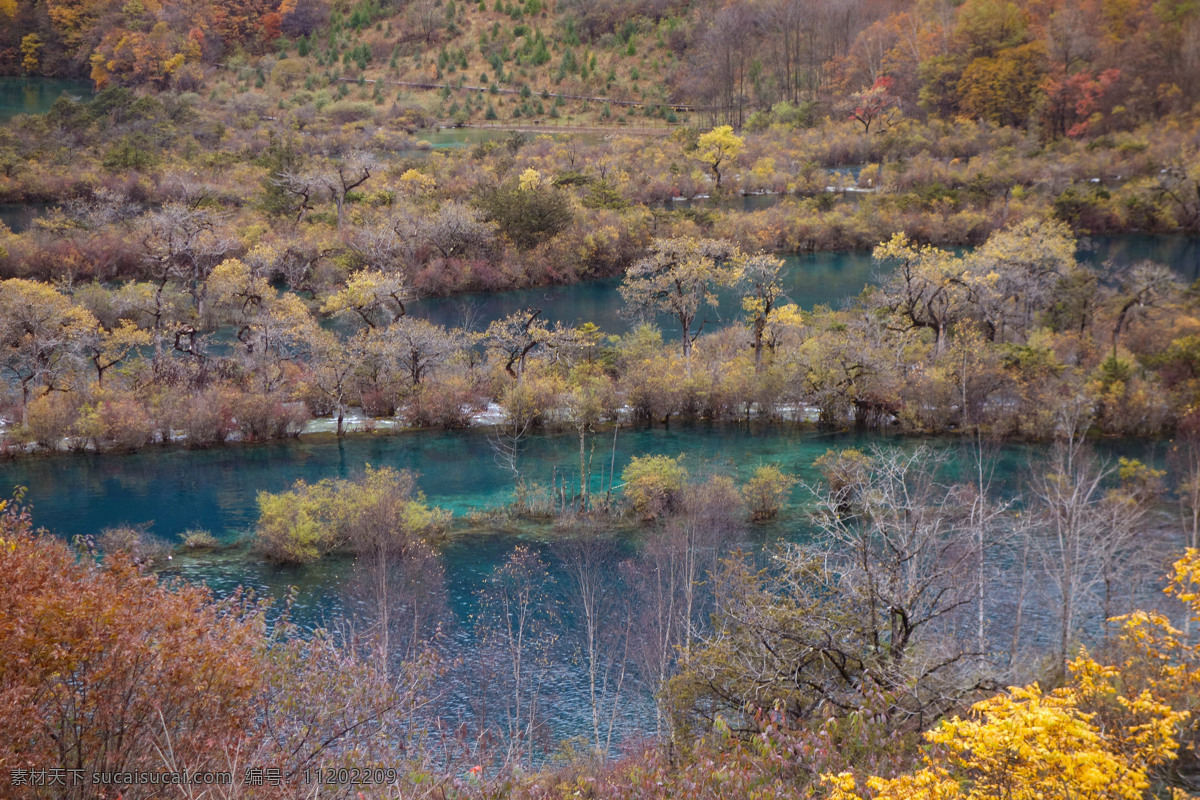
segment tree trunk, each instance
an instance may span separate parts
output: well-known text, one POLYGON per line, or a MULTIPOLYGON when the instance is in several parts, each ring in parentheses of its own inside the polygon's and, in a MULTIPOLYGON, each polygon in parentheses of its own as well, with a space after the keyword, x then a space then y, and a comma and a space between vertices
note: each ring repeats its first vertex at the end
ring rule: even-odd
POLYGON ((1027 582, 1028 554, 1030 541, 1028 532, 1024 532, 1020 572, 1020 581, 1016 601, 1013 630, 1010 651, 1010 664, 1015 663, 1020 641, 1020 634, 1027 582))
POLYGON ((339 235, 343 235, 345 230, 344 197, 340 197, 335 194, 333 198, 335 203, 337 214, 337 228, 339 235))
POLYGON ((590 476, 586 469, 586 426, 580 426, 578 430, 579 434, 580 481, 580 511, 586 511, 588 503, 588 491, 590 480, 590 476))
POLYGON ((765 327, 765 319, 760 318, 755 321, 754 330, 754 346, 755 368, 756 373, 761 373, 762 369, 763 336, 765 327))
POLYGON ((1062 593, 1062 622, 1060 634, 1059 658, 1055 668, 1059 675, 1065 669, 1065 665, 1073 632, 1073 611, 1072 607, 1074 599, 1073 593, 1065 581, 1062 593))

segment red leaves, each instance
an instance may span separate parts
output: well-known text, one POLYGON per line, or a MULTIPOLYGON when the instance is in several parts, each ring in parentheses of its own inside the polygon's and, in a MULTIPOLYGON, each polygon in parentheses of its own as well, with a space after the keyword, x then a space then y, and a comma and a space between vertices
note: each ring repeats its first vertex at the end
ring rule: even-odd
POLYGON ((263 41, 268 42, 273 41, 281 35, 281 26, 282 18, 279 12, 271 12, 264 15, 262 19, 262 37, 263 41))
POLYGON ((869 134, 872 124, 879 120, 885 127, 899 109, 899 99, 890 92, 895 80, 889 76, 885 75, 877 78, 870 88, 853 94, 849 97, 850 111, 850 118, 859 122, 864 126, 864 132, 869 134))
POLYGON ((1047 78, 1042 85, 1048 100, 1046 118, 1053 132, 1073 138, 1085 137, 1093 126, 1092 116, 1100 110, 1102 100, 1121 75, 1121 69, 1112 68, 1097 74, 1088 69, 1068 75, 1059 71, 1047 78))

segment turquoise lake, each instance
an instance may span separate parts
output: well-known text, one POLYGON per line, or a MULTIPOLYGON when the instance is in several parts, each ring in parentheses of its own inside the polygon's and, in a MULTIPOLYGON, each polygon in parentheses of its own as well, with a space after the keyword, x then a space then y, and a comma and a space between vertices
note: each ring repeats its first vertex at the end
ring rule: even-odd
MULTIPOLYGON (((247 537, 257 520, 257 493, 284 491, 296 481, 354 477, 369 464, 414 470, 428 501, 456 515, 447 538, 436 545, 444 573, 449 655, 469 663, 478 645, 470 621, 478 606, 477 591, 518 544, 528 546, 546 559, 553 574, 559 567, 554 542, 572 534, 546 521, 480 521, 471 513, 504 506, 514 498, 511 474, 499 466, 487 430, 419 431, 346 437, 317 436, 253 446, 232 445, 205 450, 153 447, 135 455, 61 454, 0 462, 0 496, 23 485, 35 524, 65 539, 123 525, 142 526, 161 541, 174 545, 185 530, 207 529, 228 544, 247 537)), ((973 453, 963 440, 902 438, 874 433, 824 431, 798 424, 675 423, 668 427, 620 427, 603 430, 596 437, 591 491, 601 493, 611 464, 618 474, 635 455, 683 456, 691 473, 720 472, 743 482, 759 464, 775 464, 809 484, 818 481, 813 461, 830 449, 931 446, 948 459, 947 477, 966 476, 973 453)), ((362 602, 346 591, 353 563, 337 556, 306 567, 275 567, 243 547, 211 552, 177 553, 163 576, 203 582, 223 597, 244 586, 278 602, 293 597, 292 615, 304 627, 335 626, 360 615, 362 602)), ((577 285, 417 300, 409 312, 448 326, 470 321, 477 330, 515 310, 540 307, 546 320, 573 325, 591 321, 608 333, 625 333, 636 321, 624 315, 615 277, 577 285)), ((868 251, 784 255, 786 299, 806 309, 844 304, 877 279, 868 251)), ((1200 238, 1133 235, 1082 240, 1080 260, 1098 266, 1149 260, 1169 264, 1187 283, 1200 279, 1200 238)), ((552 652, 545 686, 550 729, 558 739, 586 731, 587 705, 577 654, 564 645, 552 652)), ((578 439, 571 433, 542 433, 529 437, 520 462, 527 481, 544 487, 557 479, 578 486, 578 439)), ((61 94, 86 98, 92 95, 90 82, 54 79, 0 78, 0 121, 22 114, 45 113, 61 94)), ((802 541, 813 533, 806 513, 810 496, 803 483, 792 492, 790 505, 776 522, 742 528, 722 546, 761 553, 778 541, 802 541)), ((1018 495, 1047 452, 1043 445, 1008 443, 993 449, 993 488, 1002 497, 1018 495)), ((1104 441, 1095 445, 1100 458, 1134 457, 1160 467, 1167 463, 1168 442, 1104 441)), ((451 719, 469 718, 469 672, 449 674, 440 706, 451 719)), ((634 689, 617 738, 647 733, 652 724, 650 699, 643 689, 634 689)), ((461 147, 510 135, 505 131, 452 130, 417 134, 434 148, 461 147)), ((717 308, 703 317, 707 330, 733 322, 741 314, 734 292, 723 291, 717 308)), ((16 231, 26 228, 47 207, 0 205, 0 220, 16 231)), ((648 533, 626 523, 613 535, 619 557, 635 557, 648 533)), ((779 202, 779 196, 754 196, 723 201, 751 211, 779 202)), ((1029 625, 1044 632, 1054 622, 1047 608, 1029 608, 1029 625)), ((705 207, 707 200, 665 203, 674 210, 705 207)), ((669 318, 657 318, 666 338, 679 335, 669 318)), ((576 626, 567 614, 564 630, 568 636, 576 626)), ((549 596, 562 601, 561 583, 549 596)), ((853 177, 856 167, 835 169, 853 177)))
MULTIPOLYGON (((509 473, 497 466, 486 430, 424 431, 301 440, 207 449, 151 448, 133 455, 82 454, 35 457, 0 463, 0 487, 27 486, 36 523, 62 535, 96 533, 109 526, 146 523, 154 533, 169 540, 188 528, 204 528, 228 539, 251 527, 256 519, 255 497, 258 491, 281 491, 300 478, 311 482, 327 477, 350 477, 362 471, 365 464, 410 469, 420 474, 420 486, 431 502, 461 515, 510 502, 512 489, 509 473)), ((862 446, 891 439, 877 435, 824 433, 796 424, 696 424, 617 430, 615 463, 618 474, 634 454, 684 455, 694 470, 709 465, 744 478, 760 463, 776 463, 805 480, 815 478, 811 462, 831 447, 862 446)), ((546 434, 532 437, 522 458, 523 470, 531 482, 549 484, 556 470, 577 480, 579 440, 572 434, 546 434)), ((999 473, 1015 478, 1038 447, 1010 445, 1001 450, 999 473)), ((600 466, 607 468, 612 459, 612 428, 597 436, 593 479, 598 491, 600 466)), ((913 446, 913 440, 898 439, 900 446, 913 446)))
MULTIPOLYGON (((417 300, 409 305, 408 312, 446 326, 460 326, 468 319, 479 330, 503 316, 527 308, 541 308, 544 320, 572 325, 590 321, 608 333, 622 333, 630 329, 635 321, 623 314, 624 307, 617 290, 621 278, 605 278, 567 286, 552 286, 493 293, 473 293, 417 300)), ((784 287, 787 300, 807 310, 822 304, 838 308, 876 281, 877 270, 868 251, 840 251, 780 255, 785 261, 784 287)), ((1200 239, 1186 236, 1127 235, 1089 238, 1080 242, 1079 260, 1100 268, 1107 262, 1124 265, 1147 259, 1171 266, 1187 283, 1200 279, 1200 239)), ((705 309, 696 324, 706 320, 706 331, 740 317, 741 309, 735 291, 719 290, 717 309, 705 309)), ((671 317, 659 316, 653 320, 668 339, 677 335, 678 326, 671 317)))
POLYGON ((61 95, 65 94, 71 97, 83 99, 90 99, 94 93, 91 81, 76 79, 29 77, 0 77, 0 122, 9 119, 19 114, 38 114, 45 113, 61 95))
MULTIPOLYGON (((457 519, 447 540, 438 545, 450 618, 448 645, 454 657, 470 664, 478 644, 470 622, 477 605, 476 592, 519 543, 531 547, 557 569, 552 542, 567 533, 546 522, 477 523, 469 513, 508 504, 512 498, 511 474, 498 466, 486 430, 453 432, 411 431, 388 435, 358 435, 339 440, 325 436, 251 446, 234 445, 199 451, 153 447, 135 455, 57 455, 0 462, 0 494, 25 485, 35 523, 66 539, 125 524, 143 526, 162 541, 174 544, 186 529, 206 529, 228 542, 246 535, 256 522, 256 493, 286 490, 299 478, 312 482, 328 477, 353 477, 369 465, 413 469, 430 503, 452 510, 457 519)), ((816 482, 813 461, 831 448, 882 446, 909 449, 925 443, 947 454, 951 476, 970 462, 969 446, 955 439, 918 440, 863 433, 830 433, 795 424, 697 424, 618 429, 614 452, 611 427, 596 438, 593 493, 612 462, 618 474, 635 454, 682 455, 693 474, 719 470, 744 480, 758 464, 775 463, 805 481, 816 482)), ((241 586, 278 601, 293 596, 292 616, 304 627, 337 625, 360 616, 360 602, 346 592, 352 564, 342 557, 301 568, 273 566, 244 549, 176 555, 166 575, 204 582, 222 596, 241 586)), ((616 279, 572 286, 417 301, 410 311, 447 324, 460 324, 465 312, 474 317, 476 326, 528 306, 542 307, 547 318, 573 324, 592 320, 611 333, 629 329, 631 321, 622 316, 616 279)), ((859 252, 788 255, 787 293, 802 307, 845 302, 874 279, 870 254, 859 252)), ((1168 263, 1189 282, 1199 274, 1197 240, 1184 237, 1121 237, 1087 242, 1080 258, 1099 264, 1111 259, 1121 264, 1147 258, 1168 263)), ((588 713, 585 685, 576 654, 565 646, 554 651, 547 677, 546 694, 554 699, 548 726, 557 739, 586 731, 588 713)), ((544 486, 556 478, 577 485, 578 441, 574 435, 549 433, 530 437, 520 463, 527 481, 544 486)), ((812 532, 805 513, 807 492, 800 486, 792 493, 792 506, 774 523, 746 528, 725 545, 760 553, 779 540, 802 540, 812 532)), ((995 449, 994 485, 1001 496, 1018 492, 1046 452, 1044 446, 1010 443, 995 449)), ((1164 465, 1168 442, 1100 442, 1096 447, 1102 457, 1129 456, 1164 465)), ((646 692, 637 689, 622 720, 618 738, 642 735, 652 728, 652 705, 646 692)), ((443 708, 451 719, 470 718, 470 674, 455 673, 446 678, 443 708)), ((636 556, 642 534, 631 528, 617 534, 620 550, 636 556)), ((1045 608, 1028 609, 1029 627, 1050 631, 1054 616, 1045 608)), ((727 324, 736 314, 732 296, 726 295, 709 325, 727 324)), ((566 637, 575 624, 567 618, 566 637)))
MULTIPOLYGON (((475 522, 468 512, 511 502, 511 476, 497 465, 486 431, 475 430, 314 439, 202 450, 150 449, 135 455, 59 455, 0 464, 0 486, 26 485, 35 523, 67 538, 125 524, 142 525, 163 541, 174 544, 185 529, 206 528, 228 541, 244 535, 255 523, 257 492, 286 490, 297 478, 351 477, 369 465, 414 469, 429 501, 458 515, 446 540, 437 545, 446 607, 444 653, 457 665, 440 681, 439 713, 452 722, 472 719, 473 676, 470 670, 481 644, 472 621, 479 608, 477 593, 518 544, 528 547, 545 560, 558 583, 547 588, 544 601, 569 606, 555 542, 574 533, 545 522, 475 522)), ((610 429, 597 436, 595 468, 607 472, 612 459, 619 474, 634 454, 681 455, 694 475, 717 471, 744 480, 758 464, 775 463, 806 481, 817 482, 813 461, 830 449, 878 445, 909 450, 925 443, 947 456, 946 479, 969 479, 972 452, 964 441, 903 439, 875 434, 827 433, 792 424, 690 425, 618 430, 614 457, 610 429)), ((350 590, 353 563, 335 556, 305 567, 279 567, 241 549, 176 555, 163 576, 203 582, 221 597, 242 586, 281 605, 290 598, 292 618, 304 628, 336 626, 359 619, 371 607, 350 590)), ((588 686, 573 643, 580 624, 566 613, 560 643, 549 654, 543 681, 548 731, 556 741, 582 734, 589 728, 588 686)), ((545 486, 557 476, 577 485, 577 439, 568 433, 532 436, 520 464, 528 481, 545 486)), ((720 545, 761 554, 780 541, 802 541, 811 535, 806 488, 795 489, 791 505, 775 523, 744 528, 720 545)), ((1040 445, 1007 444, 992 453, 994 490, 1002 497, 1019 491, 1046 451, 1040 445)), ((633 684, 618 726, 617 740, 653 731, 653 705, 646 687, 633 684)), ((1097 445, 1101 457, 1133 456, 1155 465, 1165 463, 1165 442, 1105 442, 1097 445)), ((628 526, 616 533, 615 545, 622 558, 636 557, 646 532, 628 526)), ((1035 605, 1026 610, 1027 628, 1038 638, 1053 630, 1053 610, 1035 605)), ((618 563, 611 563, 604 580, 617 580, 618 563)), ((601 475, 593 475, 593 492, 601 491, 601 475)))

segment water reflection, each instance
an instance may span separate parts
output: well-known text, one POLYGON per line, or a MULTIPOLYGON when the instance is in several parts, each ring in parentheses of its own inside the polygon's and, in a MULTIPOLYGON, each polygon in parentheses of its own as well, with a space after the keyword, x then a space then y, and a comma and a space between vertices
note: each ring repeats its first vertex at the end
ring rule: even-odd
MULTIPOLYGON (((412 314, 446 326, 461 326, 469 319, 480 330, 490 322, 527 307, 541 308, 545 319, 575 326, 589 320, 608 333, 626 333, 635 322, 622 314, 624 306, 617 290, 620 278, 603 278, 566 286, 552 286, 493 293, 473 293, 417 300, 408 307, 412 314)), ((806 310, 822 304, 838 308, 876 280, 876 271, 869 250, 778 255, 786 261, 784 286, 788 299, 806 310)), ((1147 259, 1168 265, 1189 282, 1200 277, 1200 238, 1164 235, 1126 235, 1087 238, 1080 242, 1079 260, 1099 267, 1109 260, 1121 265, 1147 259)), ((733 290, 720 290, 717 311, 707 311, 706 330, 727 323, 740 315, 740 301, 733 290)), ((675 329, 675 321, 663 315, 653 321, 669 336, 675 329)))
POLYGON ((34 77, 0 77, 0 120, 7 120, 19 114, 44 114, 62 94, 78 99, 89 99, 94 96, 91 81, 73 79, 34 77))
MULTIPOLYGON (((554 578, 542 599, 563 606, 562 639, 550 650, 543 666, 543 708, 551 741, 582 734, 590 727, 587 683, 576 644, 580 623, 571 610, 557 543, 577 532, 548 523, 471 518, 466 512, 509 502, 513 490, 507 472, 497 467, 485 433, 476 431, 449 433, 417 431, 394 436, 312 440, 199 451, 151 450, 135 455, 68 455, 26 459, 0 465, 0 486, 27 485, 35 523, 63 537, 125 523, 147 524, 154 535, 173 542, 187 528, 203 527, 231 542, 256 521, 256 492, 284 490, 296 480, 352 476, 368 464, 417 470, 429 500, 458 514, 449 538, 438 545, 447 610, 441 646, 448 660, 461 664, 441 679, 438 712, 452 719, 470 719, 477 705, 479 677, 472 671, 483 658, 476 622, 480 589, 519 544, 546 561, 554 578)), ((693 474, 713 469, 744 481, 758 464, 773 463, 813 484, 819 479, 813 461, 827 450, 883 444, 909 450, 926 443, 947 454, 947 479, 969 480, 973 462, 969 444, 957 439, 914 439, 859 433, 828 433, 788 424, 693 424, 619 431, 614 455, 618 471, 636 454, 683 455, 693 474)), ((167 575, 208 584, 220 597, 244 586, 281 606, 290 597, 292 617, 305 628, 349 624, 365 629, 373 618, 370 604, 347 590, 354 562, 337 556, 305 567, 273 567, 243 547, 195 554, 176 554, 167 575)), ((806 488, 793 491, 791 511, 772 524, 739 530, 722 546, 761 553, 780 540, 802 540, 811 535, 806 488)), ((522 463, 529 480, 546 484, 554 473, 574 483, 578 443, 573 434, 544 434, 531 438, 522 463)), ((1001 496, 1017 492, 1045 454, 1043 446, 1009 442, 994 451, 994 487, 1001 496)), ((617 739, 653 730, 653 702, 647 685, 629 685, 617 739)), ((616 559, 635 558, 653 533, 630 525, 611 533, 615 554, 604 580, 619 580, 616 559)), ((1133 456, 1155 466, 1165 463, 1165 443, 1131 441, 1098 443, 1102 457, 1133 456)), ((1026 618, 1044 632, 1052 629, 1054 615, 1047 609, 1029 608, 1026 618)))
POLYGON ((17 233, 23 232, 32 226, 35 219, 48 213, 54 204, 40 203, 17 204, 13 203, 0 203, 0 222, 7 226, 12 232, 17 233))

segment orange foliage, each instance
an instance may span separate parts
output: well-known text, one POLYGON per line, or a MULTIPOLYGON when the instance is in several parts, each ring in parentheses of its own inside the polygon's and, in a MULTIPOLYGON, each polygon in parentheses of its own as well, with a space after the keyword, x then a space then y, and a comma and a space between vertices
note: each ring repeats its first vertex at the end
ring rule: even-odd
POLYGON ((207 590, 194 585, 165 586, 142 574, 128 556, 115 556, 104 569, 78 557, 62 542, 32 532, 28 517, 8 506, 0 522, 0 658, 0 762, 0 771, 22 768, 85 768, 91 771, 164 770, 155 746, 164 746, 164 727, 171 731, 171 745, 181 762, 199 764, 217 758, 251 721, 262 674, 255 664, 264 633, 260 610, 236 603, 214 604, 207 590))

